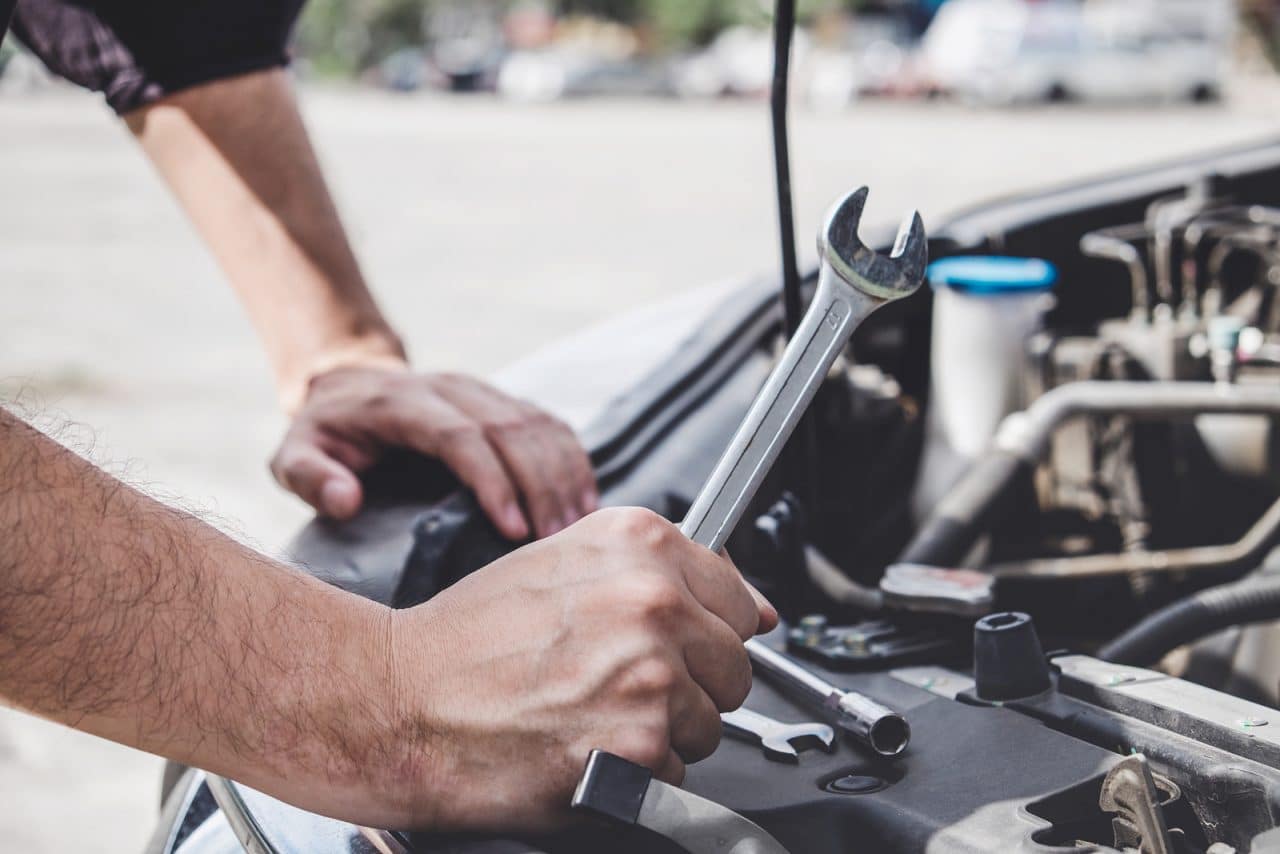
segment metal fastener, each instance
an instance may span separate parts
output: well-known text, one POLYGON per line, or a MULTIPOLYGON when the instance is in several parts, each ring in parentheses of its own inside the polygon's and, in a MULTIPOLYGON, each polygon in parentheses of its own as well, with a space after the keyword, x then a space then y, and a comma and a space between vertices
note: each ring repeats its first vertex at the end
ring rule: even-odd
POLYGON ((810 647, 816 646, 823 640, 828 624, 827 618, 822 615, 808 615, 801 618, 799 622, 802 642, 805 646, 810 647))

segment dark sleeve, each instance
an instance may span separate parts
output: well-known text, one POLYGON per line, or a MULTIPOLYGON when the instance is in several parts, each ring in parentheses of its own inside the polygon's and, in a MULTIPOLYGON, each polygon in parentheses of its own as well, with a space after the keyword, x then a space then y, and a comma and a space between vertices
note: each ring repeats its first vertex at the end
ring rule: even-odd
POLYGON ((0 0, 0 44, 2 44, 6 34, 13 9, 14 4, 14 0, 0 0))
POLYGON ((13 32, 57 75, 92 90, 102 92, 113 109, 121 114, 188 87, 248 72, 287 65, 289 37, 304 0, 17 0, 12 22, 13 32))

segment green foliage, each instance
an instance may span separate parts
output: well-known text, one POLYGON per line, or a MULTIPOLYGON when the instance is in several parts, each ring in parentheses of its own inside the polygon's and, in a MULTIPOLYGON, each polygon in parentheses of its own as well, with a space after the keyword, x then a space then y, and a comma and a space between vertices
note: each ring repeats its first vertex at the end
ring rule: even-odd
POLYGON ((569 15, 594 15, 622 22, 635 22, 643 19, 647 0, 561 0, 553 5, 560 14, 569 15))
MULTIPOLYGON (((659 47, 675 49, 707 43, 726 27, 743 24, 767 26, 772 18, 773 0, 561 0, 557 7, 560 12, 568 14, 594 14, 647 28, 655 37, 659 47)), ((836 8, 857 9, 865 0, 798 0, 798 16, 802 21, 811 18, 817 13, 836 8)))
POLYGON ((751 20, 762 21, 764 16, 759 6, 748 0, 650 0, 643 4, 645 22, 651 26, 660 44, 671 47, 678 47, 691 44, 703 44, 710 41, 718 32, 726 27, 751 20))
POLYGON ((300 53, 311 60, 321 74, 348 74, 369 66, 399 48, 424 43, 423 20, 432 0, 310 0, 299 23, 297 38, 300 53))

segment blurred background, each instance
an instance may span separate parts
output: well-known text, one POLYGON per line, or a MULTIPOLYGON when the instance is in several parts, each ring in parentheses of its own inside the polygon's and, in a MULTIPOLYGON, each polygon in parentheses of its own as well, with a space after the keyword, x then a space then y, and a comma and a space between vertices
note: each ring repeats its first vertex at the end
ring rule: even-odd
MULTIPOLYGON (((1075 100, 1214 101, 1226 95, 1233 71, 1268 69, 1276 59, 1280 36, 1276 2, 1267 0, 801 0, 802 28, 795 45, 795 88, 802 101, 818 109, 841 109, 864 97, 915 99, 953 97, 967 103, 994 105, 1075 100)), ((297 31, 297 72, 305 80, 346 80, 393 91, 492 92, 511 101, 544 101, 583 96, 645 96, 687 99, 761 96, 767 88, 770 70, 769 0, 312 0, 297 31)), ((40 88, 48 77, 12 43, 0 53, 6 90, 40 88)))
MULTIPOLYGON (((521 356, 587 326, 701 286, 775 271, 778 267, 766 96, 771 70, 770 7, 756 0, 563 0, 555 3, 442 0, 311 0, 296 34, 295 65, 305 115, 370 282, 420 367, 492 375, 521 356)), ((794 58, 793 159, 800 245, 807 249, 826 204, 856 183, 871 185, 870 220, 890 223, 907 207, 919 207, 928 222, 981 200, 1275 135, 1280 127, 1280 3, 1267 0, 905 0, 878 2, 803 0, 794 58)), ((271 483, 265 464, 284 428, 262 352, 219 272, 124 130, 99 99, 56 82, 11 38, 0 52, 0 395, 48 423, 70 422, 64 437, 156 493, 182 502, 264 549, 279 551, 310 514, 271 483)), ((152 830, 158 799, 160 761, 0 709, 0 851, 137 852, 152 830)))

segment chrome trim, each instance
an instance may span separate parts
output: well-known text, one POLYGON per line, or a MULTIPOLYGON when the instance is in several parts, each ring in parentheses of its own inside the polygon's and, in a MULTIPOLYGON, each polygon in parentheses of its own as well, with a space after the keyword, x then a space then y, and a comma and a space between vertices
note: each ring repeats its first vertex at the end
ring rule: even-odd
POLYGON ((383 830, 368 828, 314 814, 290 805, 229 779, 209 775, 206 783, 247 854, 373 854, 410 854, 409 850, 396 834, 383 830))
POLYGON ((178 780, 163 803, 156 827, 148 841, 144 854, 173 854, 178 840, 178 834, 192 808, 201 786, 205 781, 205 773, 197 769, 188 768, 178 780))
POLYGON ((206 782, 210 791, 244 849, 249 854, 280 854, 268 842, 231 781, 225 778, 209 775, 206 782))

